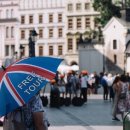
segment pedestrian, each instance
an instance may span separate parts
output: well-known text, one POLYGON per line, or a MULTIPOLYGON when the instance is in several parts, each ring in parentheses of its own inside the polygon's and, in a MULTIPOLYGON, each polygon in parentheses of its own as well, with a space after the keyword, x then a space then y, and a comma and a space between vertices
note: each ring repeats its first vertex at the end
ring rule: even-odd
POLYGON ((67 74, 67 82, 65 86, 66 86, 66 97, 68 97, 68 94, 70 99, 71 99, 72 91, 72 82, 71 81, 72 71, 69 71, 67 74))
POLYGON ((86 84, 90 87, 87 87, 87 90, 91 92, 87 92, 90 94, 90 93, 94 94, 95 92, 95 78, 93 73, 89 75, 88 78, 88 82, 87 83, 89 84, 86 84), (91 90, 88 90, 89 89, 91 90))
POLYGON ((27 128, 25 129, 30 130, 48 130, 48 126, 50 125, 48 120, 46 116, 46 112, 44 108, 43 107, 41 99, 39 94, 38 94, 32 98, 29 103, 22 107, 22 108, 24 115, 25 125, 27 128), (30 125, 29 123, 30 121, 30 125))
POLYGON ((101 79, 101 84, 103 88, 103 98, 104 100, 108 100, 108 89, 107 78, 107 74, 105 74, 101 79))
POLYGON ((58 82, 58 85, 61 97, 63 97, 64 99, 65 93, 65 86, 64 75, 60 75, 60 78, 58 82))
POLYGON ((28 103, 21 107, 16 109, 12 112, 11 112, 5 116, 4 121, 3 130, 9 130, 9 129, 13 130, 17 130, 22 129, 19 127, 24 127, 24 130, 48 130, 48 126, 50 125, 48 119, 46 117, 46 113, 44 108, 43 107, 41 99, 39 94, 36 94, 28 103), (13 122, 13 120, 16 121, 14 120, 18 121, 14 123, 13 122), (9 123, 8 122, 9 120, 11 122, 9 123), (12 128, 12 122, 13 123, 13 126, 12 128), (18 124, 17 122, 18 122, 20 122, 18 124), (7 123, 9 124, 7 125, 6 123, 7 123))
POLYGON ((124 112, 128 111, 127 108, 127 102, 129 99, 129 89, 128 91, 129 85, 126 81, 126 79, 124 75, 120 75, 122 76, 117 76, 114 81, 113 84, 113 89, 115 94, 114 99, 113 108, 112 112, 113 118, 111 119, 118 121, 119 121, 121 120, 117 118, 117 115, 120 114, 123 121, 124 113, 124 112))
POLYGON ((60 93, 59 88, 57 84, 55 79, 51 80, 50 83, 51 88, 50 95, 50 107, 55 107, 59 108, 60 106, 60 93))
POLYGON ((77 87, 76 86, 78 82, 79 82, 77 77, 76 76, 76 72, 74 71, 72 71, 72 74, 70 78, 71 86, 72 91, 73 95, 73 97, 76 97, 77 95, 77 87))
POLYGON ((113 74, 109 73, 107 77, 107 82, 109 90, 109 100, 111 101, 112 100, 113 102, 114 98, 114 92, 112 86, 113 82, 115 77, 111 75, 113 74))
POLYGON ((83 97, 84 104, 85 103, 87 103, 87 89, 88 85, 87 87, 88 77, 88 73, 89 72, 85 71, 80 72, 82 73, 80 81, 81 83, 81 99, 83 97))

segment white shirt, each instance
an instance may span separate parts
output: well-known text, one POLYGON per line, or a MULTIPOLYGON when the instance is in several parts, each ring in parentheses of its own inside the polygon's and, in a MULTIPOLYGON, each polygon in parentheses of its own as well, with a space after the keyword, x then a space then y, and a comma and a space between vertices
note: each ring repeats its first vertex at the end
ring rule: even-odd
POLYGON ((88 77, 86 76, 82 76, 81 79, 81 88, 87 88, 87 83, 88 77))

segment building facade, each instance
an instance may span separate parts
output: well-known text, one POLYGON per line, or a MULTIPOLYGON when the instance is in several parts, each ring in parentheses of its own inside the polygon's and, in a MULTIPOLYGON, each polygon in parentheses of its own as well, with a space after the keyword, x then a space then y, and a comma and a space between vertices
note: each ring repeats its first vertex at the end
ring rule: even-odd
POLYGON ((81 33, 85 36, 93 30, 95 29, 96 25, 93 18, 99 15, 99 13, 94 11, 92 7, 92 0, 5 0, 0 0, 0 30, 1 34, 0 35, 1 39, 0 50, 1 51, 0 58, 1 61, 7 57, 11 58, 15 56, 17 58, 21 56, 20 47, 22 44, 23 50, 22 57, 29 57, 29 47, 28 45, 29 41, 29 37, 32 30, 35 29, 38 34, 38 36, 35 44, 35 48, 36 56, 51 56, 64 58, 69 64, 76 61, 77 65, 79 61, 78 58, 78 47, 77 42, 81 33))
POLYGON ((107 24, 104 28, 103 30, 104 40, 104 46, 105 64, 105 70, 108 72, 115 72, 119 73, 130 72, 130 68, 128 63, 130 63, 128 60, 128 57, 126 57, 126 50, 127 46, 126 46, 129 41, 130 37, 130 32, 129 34, 130 26, 130 17, 129 20, 126 16, 126 12, 123 12, 122 14, 122 18, 118 19, 120 18, 113 17, 107 24))
POLYGON ((68 59, 69 64, 73 64, 73 62, 79 62, 78 55, 78 42, 80 34, 82 34, 84 38, 89 37, 89 35, 92 31, 97 29, 96 26, 94 19, 94 17, 99 16, 99 13, 94 11, 93 7, 92 6, 92 1, 90 0, 67 0, 66 3, 66 9, 65 7, 66 13, 66 46, 66 51, 65 58, 68 59))
POLYGON ((17 46, 19 42, 18 39, 18 28, 19 24, 18 17, 18 1, 16 0, 10 0, 6 1, 2 0, 1 2, 0 0, 0 53, 1 51, 0 56, 0 63, 2 63, 2 61, 6 58, 10 58, 14 57, 15 53, 15 50, 17 50, 16 46, 17 46))
POLYGON ((24 56, 28 56, 28 39, 31 31, 35 28, 35 29, 39 35, 38 35, 35 47, 36 52, 36 56, 53 56, 58 57, 56 56, 63 57, 65 50, 64 52, 65 38, 65 20, 64 11, 65 5, 64 0, 58 0, 54 2, 55 1, 49 0, 41 0, 33 1, 33 2, 29 0, 20 0, 19 11, 19 19, 20 23, 19 27, 20 37, 20 44, 23 45, 24 49, 24 56))

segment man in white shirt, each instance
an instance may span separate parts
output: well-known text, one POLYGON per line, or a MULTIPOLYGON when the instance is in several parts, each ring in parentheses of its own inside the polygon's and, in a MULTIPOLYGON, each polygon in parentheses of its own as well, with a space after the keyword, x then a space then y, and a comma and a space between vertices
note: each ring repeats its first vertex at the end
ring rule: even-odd
POLYGON ((81 80, 81 98, 83 95, 83 101, 86 102, 87 102, 87 84, 88 78, 87 73, 82 73, 81 80))

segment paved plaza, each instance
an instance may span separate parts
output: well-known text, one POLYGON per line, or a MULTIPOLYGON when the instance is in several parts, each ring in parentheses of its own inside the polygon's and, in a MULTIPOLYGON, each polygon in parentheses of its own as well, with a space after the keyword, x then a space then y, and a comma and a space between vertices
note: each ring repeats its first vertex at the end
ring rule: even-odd
POLYGON ((112 107, 112 102, 108 101, 105 101, 102 99, 102 95, 92 95, 88 96, 88 103, 80 107, 75 107, 72 105, 68 107, 64 106, 58 109, 56 108, 50 108, 48 107, 46 108, 47 112, 51 125, 51 127, 49 127, 49 130, 123 130, 122 123, 123 125, 122 121, 118 122, 116 121, 112 121, 111 111, 112 107))
MULTIPOLYGON (((92 95, 88 96, 88 102, 82 106, 80 107, 76 107, 72 105, 68 106, 70 107, 63 106, 59 108, 50 108, 49 105, 46 107, 45 108, 47 112, 48 117, 51 125, 49 128, 49 130, 123 130, 122 123, 123 125, 122 121, 118 122, 119 121, 112 121, 111 111, 112 109, 112 102, 108 101, 105 101, 101 98, 103 98, 102 94, 97 94, 99 95, 92 95)), ((2 126, 0 129, 1 130, 2 130, 2 126)), ((120 117, 119 117, 120 119, 122 118, 120 117)))

